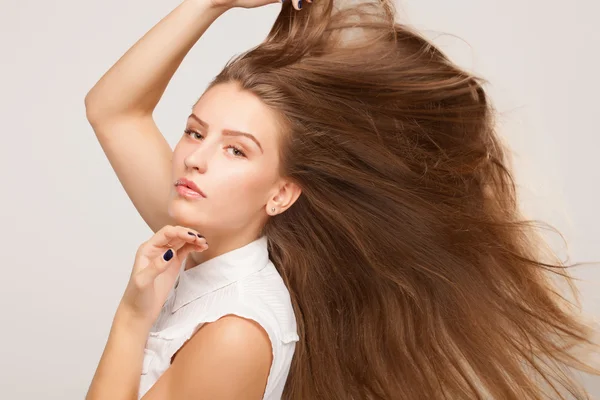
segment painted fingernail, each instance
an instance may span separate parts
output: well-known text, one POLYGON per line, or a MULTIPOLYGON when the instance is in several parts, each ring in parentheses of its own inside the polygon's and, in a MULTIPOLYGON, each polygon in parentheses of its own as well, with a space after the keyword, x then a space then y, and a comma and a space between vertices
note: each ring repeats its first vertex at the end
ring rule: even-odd
POLYGON ((298 3, 298 9, 301 9, 302 7, 302 0, 299 0, 298 3))
POLYGON ((192 232, 188 232, 188 234, 192 236, 196 236, 197 235, 192 232))
POLYGON ((196 235, 200 238, 204 238, 205 237, 199 234, 196 235))
POLYGON ((164 253, 163 258, 166 262, 167 261, 171 260, 173 256, 173 252, 171 248, 164 253))

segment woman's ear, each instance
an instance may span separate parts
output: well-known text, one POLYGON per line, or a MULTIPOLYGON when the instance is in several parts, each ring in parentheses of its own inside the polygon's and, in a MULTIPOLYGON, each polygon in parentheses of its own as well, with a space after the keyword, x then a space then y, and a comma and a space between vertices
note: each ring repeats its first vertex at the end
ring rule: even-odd
POLYGON ((291 207, 301 194, 302 190, 296 183, 289 181, 283 184, 280 188, 278 193, 267 203, 267 213, 270 215, 274 215, 279 214, 291 207))

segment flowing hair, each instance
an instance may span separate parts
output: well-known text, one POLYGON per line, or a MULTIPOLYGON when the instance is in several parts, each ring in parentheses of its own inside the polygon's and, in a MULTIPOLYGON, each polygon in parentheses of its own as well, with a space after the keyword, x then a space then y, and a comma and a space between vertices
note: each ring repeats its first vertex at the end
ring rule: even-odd
POLYGON ((495 132, 493 110, 482 87, 483 81, 452 63, 437 47, 405 25, 396 22, 393 5, 385 0, 344 3, 334 0, 316 0, 297 13, 287 0, 264 43, 232 59, 210 85, 232 82, 254 94, 277 113, 281 125, 279 173, 300 185, 303 193, 290 208, 267 221, 263 231, 268 237, 270 256, 290 291, 300 336, 282 398, 308 400, 389 399, 412 400, 439 399, 564 399, 568 393, 578 399, 590 398, 574 378, 571 369, 600 374, 575 354, 576 347, 597 352, 592 330, 558 285, 562 281, 577 296, 567 265, 546 248, 539 228, 545 226, 521 217, 506 149, 495 132))

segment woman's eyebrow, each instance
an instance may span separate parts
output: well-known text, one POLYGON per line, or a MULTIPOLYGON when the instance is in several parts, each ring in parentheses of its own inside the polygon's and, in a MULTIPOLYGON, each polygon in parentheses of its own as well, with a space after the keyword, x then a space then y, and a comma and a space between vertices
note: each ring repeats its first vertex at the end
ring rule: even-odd
MULTIPOLYGON (((244 136, 254 141, 259 148, 262 154, 264 152, 260 143, 256 137, 249 133, 233 130, 226 129, 222 131, 222 135, 227 136, 244 136)), ((193 119, 201 125, 207 130, 210 126, 204 121, 196 115, 192 113, 189 118, 193 119)))

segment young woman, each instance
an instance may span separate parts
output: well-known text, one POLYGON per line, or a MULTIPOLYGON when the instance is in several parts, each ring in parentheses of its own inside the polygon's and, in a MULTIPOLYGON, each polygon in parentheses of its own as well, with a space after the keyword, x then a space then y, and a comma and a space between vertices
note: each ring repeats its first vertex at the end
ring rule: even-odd
POLYGON ((229 62, 194 106, 173 152, 151 118, 166 86, 187 53, 213 21, 232 7, 258 7, 272 0, 185 0, 140 40, 101 79, 86 97, 87 116, 108 158, 134 205, 156 234, 139 248, 129 284, 114 319, 108 342, 87 396, 92 399, 381 399, 557 399, 569 394, 581 399, 588 396, 564 367, 599 373, 574 354, 576 344, 594 346, 591 329, 580 320, 573 305, 559 294, 554 277, 572 283, 565 266, 541 249, 534 224, 521 218, 506 155, 493 127, 491 106, 479 81, 449 61, 434 45, 394 20, 393 8, 385 1, 343 3, 337 0, 286 1, 265 43, 229 62))

